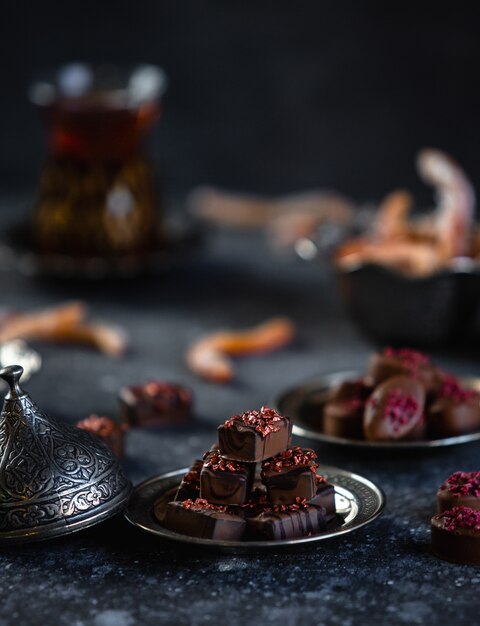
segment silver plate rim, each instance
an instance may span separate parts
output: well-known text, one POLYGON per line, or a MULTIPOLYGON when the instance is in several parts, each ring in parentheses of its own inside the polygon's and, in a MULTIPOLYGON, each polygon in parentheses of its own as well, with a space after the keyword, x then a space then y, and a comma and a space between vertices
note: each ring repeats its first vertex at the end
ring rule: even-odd
MULTIPOLYGON (((292 433, 297 436, 322 443, 332 444, 341 446, 365 449, 408 451, 418 449, 428 449, 459 445, 480 440, 480 431, 472 433, 445 438, 429 440, 397 442, 372 442, 364 440, 355 440, 327 435, 319 431, 314 430, 306 425, 294 414, 285 407, 288 397, 294 394, 300 395, 303 389, 303 394, 326 391, 334 385, 347 379, 362 376, 362 373, 357 370, 342 370, 303 380, 281 392, 273 399, 272 404, 280 413, 287 415, 293 422, 292 433)), ((473 387, 480 391, 480 378, 474 377, 463 377, 459 379, 467 386, 473 387)))
POLYGON ((182 477, 189 469, 185 468, 154 476, 146 480, 134 487, 128 504, 124 512, 124 516, 131 524, 144 531, 157 537, 200 547, 209 548, 227 552, 244 552, 316 543, 352 532, 372 522, 380 516, 386 507, 386 497, 382 489, 372 481, 358 474, 332 466, 320 465, 319 470, 321 474, 326 474, 330 482, 334 485, 336 494, 343 496, 347 491, 354 498, 358 506, 357 515, 343 525, 316 535, 293 539, 273 541, 220 541, 193 537, 173 532, 165 528, 150 515, 146 516, 146 510, 151 511, 154 501, 169 489, 179 484, 182 477), (145 495, 153 487, 157 487, 149 498, 145 495), (361 491, 368 493, 369 501, 361 496, 361 491), (373 510, 369 512, 362 511, 369 506, 373 506, 373 510))

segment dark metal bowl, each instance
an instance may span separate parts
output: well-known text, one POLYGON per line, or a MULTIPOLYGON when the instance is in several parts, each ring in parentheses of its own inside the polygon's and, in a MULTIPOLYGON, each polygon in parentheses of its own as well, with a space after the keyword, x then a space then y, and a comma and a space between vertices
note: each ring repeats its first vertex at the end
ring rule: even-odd
POLYGON ((338 270, 337 274, 342 298, 350 315, 364 332, 379 343, 413 345, 436 344, 444 342, 456 336, 468 336, 471 331, 475 310, 480 302, 480 273, 447 270, 425 278, 412 278, 378 265, 368 264, 346 271, 338 270), (478 286, 476 302, 472 302, 474 284, 478 286))
MULTIPOLYGON (((462 345, 480 341, 480 264, 469 258, 459 258, 454 261, 450 267, 426 277, 410 277, 390 268, 376 264, 359 264, 348 269, 336 269, 337 280, 342 298, 348 312, 363 332, 380 344, 419 346, 429 346, 443 344, 454 340, 462 345)), ((305 261, 325 264, 333 261, 336 245, 326 249, 322 243, 304 237, 295 243, 296 254, 305 261)))

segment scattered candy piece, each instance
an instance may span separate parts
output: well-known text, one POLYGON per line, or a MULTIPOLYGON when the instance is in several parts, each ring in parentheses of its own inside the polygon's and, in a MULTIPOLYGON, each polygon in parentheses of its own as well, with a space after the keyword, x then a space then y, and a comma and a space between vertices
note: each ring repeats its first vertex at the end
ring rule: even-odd
POLYGON ((127 334, 120 328, 103 324, 86 322, 88 311, 87 306, 81 302, 73 302, 32 313, 14 313, 0 318, 0 342, 6 342, 15 339, 22 339, 43 341, 57 343, 70 343, 91 346, 110 356, 120 356, 125 353, 128 346, 127 334))
POLYGON ((101 438, 110 448, 118 458, 124 457, 124 450, 126 427, 107 417, 92 414, 88 417, 76 423, 77 427, 101 438))
POLYGON ((202 338, 189 347, 186 356, 186 362, 191 371, 200 377, 215 383, 226 383, 232 381, 234 377, 234 367, 230 357, 267 353, 281 348, 287 345, 293 340, 295 333, 295 328, 292 322, 286 318, 274 318, 250 330, 238 331, 222 331, 210 334, 202 338))
POLYGON ((192 419, 192 404, 193 400, 191 391, 183 386, 175 383, 163 381, 150 381, 140 385, 126 386, 120 389, 119 396, 121 419, 131 427, 151 427, 182 423, 192 419))

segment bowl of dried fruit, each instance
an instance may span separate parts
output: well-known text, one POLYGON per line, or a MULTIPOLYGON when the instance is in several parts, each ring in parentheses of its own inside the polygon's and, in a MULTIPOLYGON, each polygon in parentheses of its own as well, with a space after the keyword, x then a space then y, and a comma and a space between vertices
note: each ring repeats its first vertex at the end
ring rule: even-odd
POLYGON ((432 211, 409 216, 414 201, 408 192, 399 190, 387 195, 365 229, 359 236, 345 238, 333 252, 333 262, 338 278, 341 296, 351 316, 368 336, 381 343, 423 345, 444 343, 454 338, 458 341, 480 339, 480 227, 474 222, 475 198, 473 187, 460 167, 447 155, 435 149, 425 149, 418 154, 417 169, 423 180, 435 188, 437 205, 432 211))

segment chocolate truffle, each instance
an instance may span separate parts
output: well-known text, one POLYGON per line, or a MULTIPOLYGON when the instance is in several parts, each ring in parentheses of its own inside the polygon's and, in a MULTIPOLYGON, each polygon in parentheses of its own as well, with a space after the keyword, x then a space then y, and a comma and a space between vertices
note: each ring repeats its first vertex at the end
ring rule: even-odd
POLYGON ((315 461, 318 455, 312 450, 295 446, 263 462, 261 476, 266 489, 269 502, 277 505, 294 503, 297 498, 309 500, 315 496, 317 485, 316 472, 318 465, 315 461))
POLYGON ((206 453, 200 475, 200 497, 213 504, 222 505, 242 505, 248 502, 253 484, 255 472, 255 465, 251 463, 245 463, 223 458, 217 450, 206 453))
POLYGON ((368 400, 366 405, 364 419, 364 429, 365 439, 373 441, 404 440, 420 439, 424 436, 426 427, 423 413, 425 401, 425 390, 422 384, 415 379, 403 376, 399 376, 388 379, 378 386, 368 400))
POLYGON ((323 432, 328 435, 344 438, 355 439, 363 438, 363 417, 365 404, 372 391, 372 387, 364 383, 363 379, 354 381, 346 381, 330 392, 324 405, 323 410, 323 432))
POLYGON ((367 379, 375 386, 392 377, 402 375, 415 377, 424 385, 427 393, 435 391, 443 376, 441 370, 431 363, 430 359, 426 354, 406 348, 396 349, 390 348, 386 348, 380 353, 374 353, 371 357, 367 373, 367 379))
POLYGON ((480 397, 478 393, 473 390, 463 388, 454 376, 447 376, 441 384, 436 397, 429 408, 428 416, 431 427, 435 435, 442 437, 447 437, 469 433, 480 429, 480 397))
POLYGON ((431 536, 433 552, 440 558, 449 561, 462 564, 471 564, 480 565, 480 511, 468 507, 460 506, 435 515, 431 520, 431 536))
POLYGON ((287 505, 275 505, 267 507, 259 514, 247 519, 247 538, 253 540, 282 540, 310 536, 326 529, 327 519, 325 508, 309 504, 299 499, 299 503, 287 505))
POLYGON ((326 398, 326 402, 332 402, 354 399, 358 399, 366 401, 373 390, 373 387, 362 378, 344 381, 329 391, 326 398))
POLYGON ((125 435, 127 430, 126 426, 118 423, 110 418, 93 414, 88 417, 76 423, 76 427, 85 430, 94 435, 98 436, 114 453, 118 458, 122 458, 124 454, 125 435))
POLYGON ((188 472, 183 477, 179 487, 175 496, 175 501, 181 501, 189 499, 196 500, 200 495, 200 473, 203 466, 203 460, 195 460, 189 468, 188 472))
POLYGON ((190 391, 184 387, 177 384, 161 381, 151 381, 144 384, 122 388, 119 394, 120 410, 123 421, 132 427, 152 427, 184 422, 191 419, 192 395, 190 391))
POLYGON ((467 472, 457 471, 448 478, 440 487, 437 493, 437 510, 439 513, 457 507, 462 506, 477 510, 480 510, 480 472, 467 472))
POLYGON ((238 541, 242 539, 246 524, 245 520, 228 507, 214 505, 202 499, 180 501, 167 504, 165 518, 163 522, 165 527, 175 532, 195 537, 226 541, 238 541))
POLYGON ((234 460, 249 462, 258 462, 277 454, 290 446, 292 425, 289 419, 281 415, 274 410, 264 406, 258 411, 249 411, 231 418, 218 428, 220 454, 226 458, 234 460))

